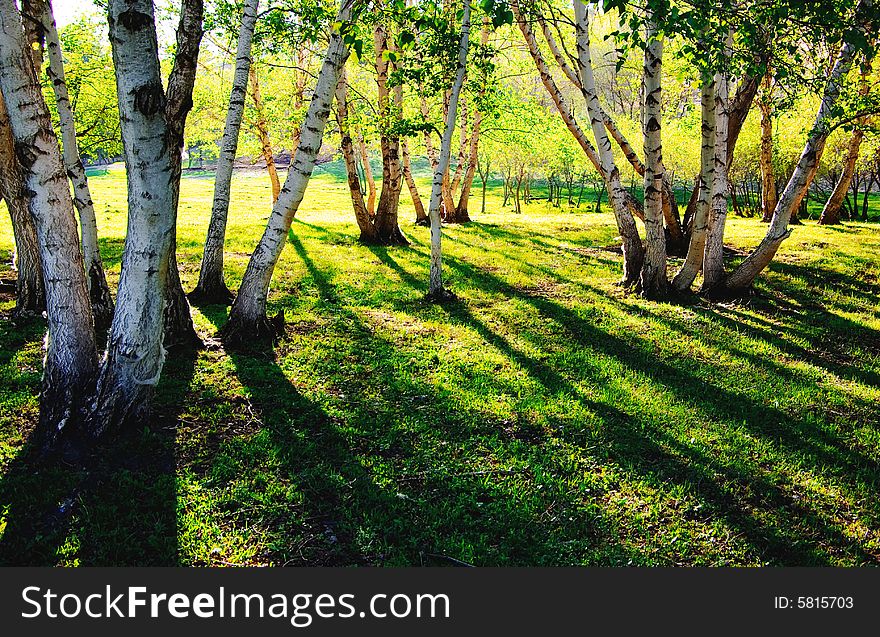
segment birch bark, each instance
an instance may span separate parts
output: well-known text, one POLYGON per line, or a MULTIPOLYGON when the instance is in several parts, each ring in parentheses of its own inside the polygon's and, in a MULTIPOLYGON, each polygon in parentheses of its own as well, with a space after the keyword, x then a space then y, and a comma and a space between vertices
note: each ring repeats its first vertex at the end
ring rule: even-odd
POLYGON ((216 165, 214 195, 210 220, 201 264, 198 284, 189 296, 194 302, 204 304, 230 304, 234 297, 224 281, 224 246, 230 199, 233 166, 237 151, 251 63, 251 50, 259 0, 246 0, 239 35, 236 54, 236 64, 220 152, 216 165))

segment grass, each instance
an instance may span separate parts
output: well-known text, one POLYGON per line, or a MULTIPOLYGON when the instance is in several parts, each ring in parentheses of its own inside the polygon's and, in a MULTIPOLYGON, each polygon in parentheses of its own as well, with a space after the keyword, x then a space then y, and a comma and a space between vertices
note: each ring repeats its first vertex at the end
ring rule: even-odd
MULTIPOLYGON (((169 357, 151 420, 102 444, 89 465, 38 465, 29 460, 26 441, 37 414, 42 325, 0 321, 0 563, 103 565, 111 564, 446 565, 458 560, 477 565, 858 565, 880 563, 880 311, 880 242, 875 225, 852 223, 839 227, 798 226, 750 299, 727 305, 649 303, 624 294, 612 284, 621 275, 619 257, 603 249, 616 238, 610 214, 573 213, 534 202, 520 216, 501 209, 499 187, 490 188, 488 211, 471 225, 445 228, 445 275, 459 302, 440 306, 424 303, 428 257, 428 230, 412 226, 410 202, 405 192, 403 229, 413 243, 408 249, 360 247, 338 165, 325 165, 316 174, 275 274, 269 311, 285 310, 289 327, 272 354, 227 353, 213 336, 226 319, 226 307, 192 310, 206 349, 169 357)), ((269 185, 263 174, 236 177, 227 246, 228 283, 235 289, 269 212, 269 185)), ((186 289, 194 286, 212 193, 211 179, 188 178, 183 181, 179 231, 180 263, 186 289)), ((109 279, 116 286, 124 236, 125 184, 121 171, 111 170, 92 179, 109 279)), ((731 246, 748 249, 767 228, 754 220, 731 218, 728 235, 731 246)), ((0 225, 0 252, 5 263, 12 248, 10 229, 0 225)), ((7 316, 14 302, 6 295, 0 309, 7 316)))

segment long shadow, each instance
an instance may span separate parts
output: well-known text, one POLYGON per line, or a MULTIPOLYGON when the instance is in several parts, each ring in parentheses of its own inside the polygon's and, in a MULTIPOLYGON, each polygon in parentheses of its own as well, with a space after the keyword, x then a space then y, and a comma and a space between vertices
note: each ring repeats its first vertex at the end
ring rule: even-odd
POLYGON ((63 458, 39 459, 27 442, 0 479, 0 501, 5 508, 6 527, 0 538, 0 565, 169 566, 178 564, 177 523, 177 487, 174 449, 177 411, 182 404, 192 378, 197 351, 179 351, 167 363, 156 396, 156 409, 142 427, 115 434, 94 446, 86 455, 69 460, 63 458))
MULTIPOLYGON (((477 287, 524 300, 564 329, 568 337, 576 342, 613 358, 695 405, 701 405, 709 417, 716 415, 739 422, 755 433, 775 442, 794 457, 851 485, 847 490, 864 495, 873 491, 880 481, 876 459, 842 446, 839 440, 816 427, 761 404, 708 383, 698 376, 660 361, 636 347, 596 328, 569 310, 540 296, 531 295, 471 265, 447 256, 446 263, 477 287)), ((686 464, 672 457, 660 464, 662 475, 690 486, 697 484, 706 498, 770 557, 784 562, 805 563, 823 563, 827 561, 818 545, 796 548, 797 539, 755 522, 744 522, 730 494, 719 490, 707 476, 719 473, 719 462, 700 457, 695 449, 679 451, 690 459, 686 464), (705 467, 700 476, 695 476, 693 466, 705 467)), ((784 510, 789 519, 810 525, 813 534, 856 554, 862 561, 876 561, 876 557, 865 552, 858 544, 799 503, 777 485, 730 465, 721 472, 728 484, 746 483, 749 492, 762 494, 765 510, 784 510)), ((562 381, 557 372, 542 363, 536 363, 517 353, 469 312, 464 304, 450 306, 450 315, 473 328, 486 340, 512 357, 544 384, 554 385, 562 381)), ((611 422, 624 423, 607 431, 616 433, 618 452, 628 457, 633 465, 654 472, 659 471, 655 459, 651 459, 650 446, 640 435, 634 443, 621 443, 631 438, 632 415, 622 417, 608 411, 608 406, 591 403, 592 410, 605 413, 611 422)), ((669 437, 663 445, 681 445, 669 437)), ((664 440, 662 433, 654 433, 654 440, 664 440)))

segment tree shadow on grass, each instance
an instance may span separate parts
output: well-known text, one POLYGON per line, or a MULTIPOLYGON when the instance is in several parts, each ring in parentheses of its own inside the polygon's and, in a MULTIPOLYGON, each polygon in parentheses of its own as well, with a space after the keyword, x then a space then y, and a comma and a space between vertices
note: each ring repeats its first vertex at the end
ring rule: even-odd
POLYGON ((156 407, 141 428, 110 435, 82 457, 66 460, 62 458, 38 459, 29 443, 22 448, 0 479, 0 501, 5 507, 5 528, 0 537, 0 565, 169 566, 178 564, 177 537, 177 490, 174 449, 177 411, 189 387, 197 354, 196 350, 179 350, 167 361, 155 402, 156 407))
MULTIPOLYGON (((678 483, 696 492, 708 505, 705 511, 722 518, 744 535, 765 559, 776 563, 827 564, 835 554, 847 554, 861 562, 878 562, 878 556, 864 549, 857 540, 843 533, 836 520, 829 520, 826 511, 803 504, 793 486, 771 476, 748 459, 717 457, 695 445, 689 445, 658 428, 645 413, 625 413, 616 407, 581 397, 581 401, 603 419, 603 443, 610 454, 653 479, 678 483)), ((880 479, 877 459, 844 445, 840 439, 820 427, 705 381, 698 372, 702 364, 673 365, 655 358, 652 354, 599 329, 563 305, 511 285, 499 277, 447 255, 446 264, 475 287, 525 301, 562 329, 567 339, 616 361, 704 412, 706 418, 737 422, 775 447, 784 457, 816 472, 832 475, 844 485, 849 499, 868 502, 880 479)), ((509 356, 546 387, 579 393, 557 370, 518 351, 471 312, 465 302, 446 306, 451 319, 472 328, 488 343, 509 356)), ((596 370, 592 383, 600 386, 608 380, 596 370)), ((400 265, 385 256, 386 265, 400 271, 400 265)), ((876 507, 868 507, 868 517, 877 520, 876 507)), ((590 370, 580 370, 580 380, 590 376, 590 370)))

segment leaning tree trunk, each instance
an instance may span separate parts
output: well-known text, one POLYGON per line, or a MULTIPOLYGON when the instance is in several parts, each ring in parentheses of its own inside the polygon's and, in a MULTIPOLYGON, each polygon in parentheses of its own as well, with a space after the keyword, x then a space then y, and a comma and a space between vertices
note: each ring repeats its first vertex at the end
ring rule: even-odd
MULTIPOLYGON (((662 194, 662 210, 668 234, 668 249, 677 253, 684 249, 685 239, 672 188, 664 173, 664 178, 662 194)), ((628 140, 616 125, 615 120, 599 105, 601 117, 607 131, 615 141, 632 167, 643 178, 645 174, 645 166, 628 140)), ((583 90, 582 82, 567 60, 554 38, 547 22, 542 15, 537 15, 536 19, 541 28, 546 42, 552 55, 568 80, 579 90, 583 90)), ((642 210, 632 210, 636 216, 642 217, 642 210)))
POLYGON ((442 257, 440 208, 443 202, 443 193, 444 181, 447 177, 450 159, 452 138, 455 130, 457 109, 466 73, 469 44, 471 8, 470 0, 463 0, 463 10, 460 34, 457 70, 450 94, 438 160, 434 171, 429 209, 431 243, 428 299, 440 301, 452 295, 444 287, 442 273, 442 257))
POLYGON ((673 287, 680 292, 688 291, 702 267, 704 253, 712 186, 714 182, 715 120, 715 89, 713 77, 707 75, 702 80, 701 93, 701 168, 697 186, 698 194, 690 234, 689 247, 685 260, 672 282, 673 287))
POLYGON ((662 159, 661 121, 662 117, 661 86, 663 44, 658 34, 655 15, 651 14, 647 27, 643 72, 643 126, 644 148, 646 170, 644 180, 645 203, 644 208, 646 235, 645 256, 639 279, 639 291, 645 298, 658 298, 665 295, 667 286, 666 249, 663 216, 664 169, 662 159))
POLYGON ((724 278, 723 243, 728 204, 728 165, 727 157, 728 145, 727 141, 730 103, 729 96, 729 72, 725 69, 715 75, 715 150, 713 160, 711 199, 703 259, 703 276, 702 291, 710 292, 724 278))
POLYGON ((399 201, 403 182, 400 157, 400 142, 399 135, 393 132, 395 121, 402 111, 402 88, 399 84, 393 90, 393 97, 388 85, 389 72, 393 70, 386 54, 390 51, 386 26, 379 20, 374 31, 374 43, 376 58, 375 65, 377 76, 379 127, 382 162, 382 185, 376 209, 374 223, 378 236, 386 245, 408 245, 407 240, 398 226, 399 201))
POLYGON ((236 55, 236 64, 223 136, 216 165, 214 195, 211 215, 201 262, 198 284, 189 296, 196 304, 230 304, 234 297, 224 281, 224 246, 229 207, 232 175, 243 115, 251 62, 251 50, 259 0, 246 0, 240 29, 236 55))
POLYGON ((29 211, 37 231, 45 288, 48 325, 37 441, 42 448, 48 447, 63 433, 77 433, 88 399, 92 396, 97 368, 97 354, 92 316, 72 199, 58 143, 25 38, 20 15, 13 0, 0 0, 0 89, 5 99, 29 211))
MULTIPOLYGON (((574 0, 578 62, 581 89, 587 105, 592 128, 596 142, 600 164, 600 173, 604 178, 622 242, 624 265, 622 284, 629 286, 635 284, 643 266, 644 252, 633 217, 627 206, 626 197, 627 192, 621 183, 619 170, 615 163, 609 138, 601 115, 591 59, 588 11, 582 0, 574 0)), ((660 223, 661 236, 663 231, 661 216, 660 223)))
MULTIPOLYGON (((841 208, 849 190, 855 171, 855 166, 858 159, 861 143, 865 134, 862 120, 852 132, 843 164, 843 171, 822 211, 818 223, 822 225, 834 225, 840 223, 841 208)), ((859 83, 859 92, 862 97, 866 96, 869 91, 868 76, 871 71, 871 62, 869 58, 862 66, 859 83)))
POLYGON ((10 217, 15 244, 16 294, 16 304, 13 316, 22 319, 40 316, 46 308, 46 301, 37 231, 24 194, 23 172, 15 153, 15 142, 4 100, 0 96, 0 195, 5 200, 10 217))
POLYGON ((340 70, 336 89, 337 121, 341 138, 340 147, 346 167, 347 178, 356 221, 360 230, 360 242, 367 245, 381 245, 382 241, 379 237, 363 198, 357 171, 357 159, 348 124, 348 86, 344 65, 340 70))
MULTIPOLYGON (((819 162, 827 139, 831 131, 830 121, 840 93, 842 81, 851 68, 857 47, 849 41, 842 46, 828 78, 823 98, 799 160, 777 204, 764 239, 755 249, 718 287, 729 293, 738 293, 750 287, 756 277, 769 265, 781 244, 792 232, 788 227, 792 211, 797 209, 806 193, 819 162)), ((862 0, 857 9, 858 15, 870 4, 870 0, 862 0)))
MULTIPOLYGON (((269 323, 266 314, 267 298, 273 272, 287 239, 287 233, 305 193, 322 142, 324 129, 329 115, 339 75, 349 53, 340 30, 333 30, 309 107, 304 120, 300 142, 278 200, 275 204, 263 235, 249 262, 238 294, 222 332, 229 345, 248 345, 259 339, 276 335, 276 328, 269 323)), ((338 22, 347 23, 350 19, 354 0, 342 0, 337 17, 338 22)))
POLYGON ((136 422, 146 411, 152 391, 159 380, 166 353, 163 343, 170 259, 174 248, 175 199, 173 154, 177 153, 166 118, 166 96, 163 92, 152 0, 110 0, 108 11, 109 30, 116 72, 121 128, 128 183, 128 226, 117 295, 117 304, 100 377, 93 421, 93 433, 99 435, 109 429, 136 422))
POLYGON ((412 173, 411 162, 407 141, 404 137, 401 141, 401 145, 403 172, 411 197, 416 215, 415 223, 418 225, 428 225, 428 218, 422 200, 412 173))
POLYGON ((63 54, 50 2, 46 0, 42 22, 49 62, 47 73, 55 95, 63 146, 63 156, 68 175, 73 187, 73 200, 80 217, 82 248, 96 332, 103 333, 109 328, 113 314, 113 302, 106 279, 98 241, 96 215, 84 167, 79 152, 73 113, 65 79, 63 54))
POLYGON ((280 183, 275 163, 274 154, 269 133, 268 123, 259 86, 259 81, 255 65, 250 64, 249 73, 252 100, 255 106, 256 114, 255 128, 261 147, 261 151, 271 182, 273 204, 277 201, 280 191, 280 183))

